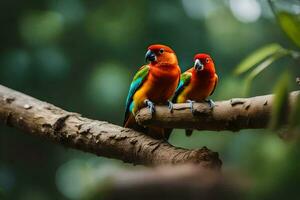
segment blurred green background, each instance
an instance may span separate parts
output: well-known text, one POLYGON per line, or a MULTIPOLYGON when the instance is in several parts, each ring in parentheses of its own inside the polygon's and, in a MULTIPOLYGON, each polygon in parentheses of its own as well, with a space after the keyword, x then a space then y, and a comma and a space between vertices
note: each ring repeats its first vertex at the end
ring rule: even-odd
MULTIPOLYGON (((207 52, 214 58, 220 81, 215 93, 212 98, 218 100, 244 96, 245 76, 234 76, 233 71, 242 59, 258 48, 270 43, 278 43, 287 48, 297 50, 297 24, 285 25, 293 28, 291 41, 282 30, 267 2, 263 0, 152 0, 112 1, 54 0, 34 0, 20 1, 0 1, 1 42, 0 51, 0 84, 20 91, 68 110, 80 113, 87 117, 107 121, 121 125, 123 118, 125 99, 131 79, 136 71, 144 62, 144 56, 147 46, 153 43, 161 43, 169 45, 176 51, 182 70, 189 68, 192 64, 193 55, 198 52, 207 52)), ((98 182, 104 181, 106 177, 121 169, 133 167, 119 161, 97 157, 90 154, 66 148, 21 132, 0 124, 0 199, 44 200, 53 199, 81 199, 86 191, 98 182)), ((194 133, 192 137, 186 137, 182 130, 177 130, 171 135, 170 144, 188 148, 199 148, 205 146, 219 153, 223 163, 223 171, 232 171, 242 176, 251 187, 246 198, 281 199, 288 196, 294 198, 300 197, 299 187, 300 183, 300 150, 296 142, 285 142, 269 130, 244 130, 238 133, 201 131, 194 133)), ((298 89, 294 79, 300 75, 299 61, 284 57, 266 70, 254 80, 248 96, 268 94, 272 92, 282 73, 288 71, 292 77, 290 90, 298 89)), ((299 4, 295 7, 299 22, 300 2, 293 0, 299 4)))

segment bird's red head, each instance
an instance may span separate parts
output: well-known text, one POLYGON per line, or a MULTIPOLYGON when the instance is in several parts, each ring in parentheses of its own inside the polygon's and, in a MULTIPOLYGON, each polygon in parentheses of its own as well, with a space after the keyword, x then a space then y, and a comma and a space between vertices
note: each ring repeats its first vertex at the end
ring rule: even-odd
POLYGON ((178 63, 176 55, 174 51, 169 47, 165 45, 159 44, 155 44, 150 46, 149 46, 145 56, 147 62, 148 61, 152 63, 152 64, 171 65, 177 65, 178 63))
POLYGON ((211 71, 215 72, 215 68, 214 63, 211 57, 210 56, 210 55, 203 53, 199 53, 201 54, 196 54, 194 57, 194 67, 196 71, 211 71))

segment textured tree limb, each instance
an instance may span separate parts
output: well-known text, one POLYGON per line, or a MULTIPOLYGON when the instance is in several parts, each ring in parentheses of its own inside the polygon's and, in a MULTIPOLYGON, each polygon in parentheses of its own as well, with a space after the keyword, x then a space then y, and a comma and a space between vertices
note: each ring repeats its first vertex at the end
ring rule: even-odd
POLYGON ((57 143, 80 150, 96 154, 97 155, 122 160, 125 162, 136 164, 153 165, 183 163, 193 162, 211 168, 220 168, 221 164, 217 153, 211 151, 204 147, 198 150, 188 150, 174 147, 163 141, 153 139, 145 135, 130 129, 125 128, 105 122, 85 118, 76 113, 68 112, 52 105, 8 88, 0 85, 0 120, 6 124, 16 127, 26 132, 52 140, 57 143))
POLYGON ((99 199, 99 196, 105 196, 105 199, 112 200, 121 200, 125 199, 136 200, 150 200, 154 199, 157 200, 170 199, 174 200, 181 199, 187 200, 200 199, 240 199, 242 193, 248 186, 243 182, 239 180, 235 174, 222 175, 220 172, 190 164, 185 165, 169 166, 161 166, 156 168, 146 169, 140 169, 128 170, 117 172, 103 180, 99 183, 94 185, 87 193, 87 199, 99 199))
MULTIPOLYGON (((189 129, 208 130, 217 131, 224 130, 237 131, 241 129, 259 129, 267 127, 271 117, 272 106, 274 95, 266 95, 264 96, 260 96, 248 98, 238 98, 225 101, 216 101, 216 106, 212 109, 210 109, 207 103, 195 103, 194 108, 195 112, 193 116, 190 110, 190 105, 186 103, 184 104, 174 104, 174 110, 171 114, 166 106, 156 106, 156 111, 152 116, 147 108, 142 109, 137 113, 136 118, 139 124, 146 125, 154 125, 169 128, 178 128, 189 129)), ((289 100, 289 108, 286 113, 287 115, 291 107, 295 102, 297 97, 300 93, 300 91, 295 91, 290 93, 289 100)))

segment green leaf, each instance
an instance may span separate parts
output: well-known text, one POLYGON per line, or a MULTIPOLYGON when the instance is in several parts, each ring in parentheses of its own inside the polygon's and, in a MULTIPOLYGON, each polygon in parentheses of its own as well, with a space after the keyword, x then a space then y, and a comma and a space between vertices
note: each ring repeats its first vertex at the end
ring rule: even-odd
POLYGON ((243 60, 241 62, 236 68, 234 72, 237 75, 241 74, 247 71, 268 57, 274 54, 280 50, 283 49, 279 44, 273 43, 271 44, 269 44, 257 50, 252 53, 247 57, 243 60))
POLYGON ((295 101, 290 108, 290 112, 288 122, 289 122, 288 125, 287 129, 284 133, 280 135, 282 137, 280 138, 291 140, 296 140, 300 141, 300 95, 298 94, 295 101))
POLYGON ((249 79, 253 80, 257 75, 269 66, 275 61, 280 58, 284 56, 284 54, 278 53, 277 54, 273 54, 272 56, 265 60, 261 63, 249 74, 248 79, 249 79))
POLYGON ((289 95, 288 91, 290 76, 288 73, 283 73, 285 74, 282 74, 278 82, 275 87, 274 91, 275 95, 272 108, 272 115, 270 125, 270 129, 274 130, 278 129, 281 125, 288 122, 287 109, 288 111, 288 95, 289 95))
POLYGON ((278 13, 277 14, 277 18, 281 26, 284 31, 293 42, 299 47, 300 47, 300 19, 299 14, 290 13, 283 11, 278 13))
POLYGON ((269 66, 274 62, 284 56, 289 55, 287 51, 282 50, 272 55, 262 62, 257 66, 255 68, 247 77, 246 80, 246 94, 250 91, 251 85, 252 82, 255 77, 269 66))
POLYGON ((298 97, 296 99, 295 103, 294 103, 292 108, 291 109, 291 113, 289 117, 289 127, 293 129, 293 128, 297 128, 300 129, 300 95, 298 95, 298 97))

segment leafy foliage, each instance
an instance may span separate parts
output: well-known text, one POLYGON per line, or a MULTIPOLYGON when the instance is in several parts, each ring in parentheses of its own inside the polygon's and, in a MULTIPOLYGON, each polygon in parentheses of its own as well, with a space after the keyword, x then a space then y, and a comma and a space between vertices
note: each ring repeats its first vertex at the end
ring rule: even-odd
MULTIPOLYGON (((267 58, 273 55, 274 55, 281 50, 282 50, 282 48, 279 44, 275 43, 271 43, 273 44, 269 44, 256 50, 249 55, 243 60, 240 63, 236 68, 234 72, 237 75, 244 73, 249 70, 253 67, 267 58)), ((272 63, 271 61, 266 67, 272 63)))
POLYGON ((279 23, 282 29, 287 35, 291 40, 291 41, 299 47, 300 47, 300 20, 299 5, 300 5, 299 1, 295 0, 291 1, 277 0, 268 0, 269 4, 279 23))
POLYGON ((276 61, 286 56, 289 56, 294 59, 299 59, 300 57, 300 52, 283 48, 283 47, 278 44, 273 43, 260 48, 252 53, 247 57, 243 60, 241 62, 236 68, 234 72, 235 72, 235 74, 239 75, 248 71, 251 69, 253 70, 247 75, 245 83, 246 83, 245 91, 246 95, 250 90, 251 84, 254 78, 260 74, 265 69, 270 66, 276 61))
MULTIPOLYGON (((252 82, 255 77, 277 60, 285 56, 289 56, 293 59, 298 60, 300 57, 300 52, 282 47, 282 46, 276 43, 272 43, 262 47, 258 49, 253 52, 243 60, 240 63, 235 69, 234 72, 237 75, 243 74, 253 68, 255 68, 249 74, 246 79, 246 94, 249 90, 252 82)), ((299 2, 290 2, 279 0, 278 1, 268 0, 269 3, 272 9, 278 20, 280 25, 284 31, 293 42, 300 47, 300 17, 299 12, 295 11, 297 7, 300 7, 299 2)))
POLYGON ((279 22, 281 26, 284 31, 295 44, 300 48, 300 17, 299 15, 295 15, 287 12, 282 11, 284 12, 279 12, 277 16, 279 22))
POLYGON ((289 117, 289 121, 288 134, 293 138, 299 139, 300 137, 300 97, 299 95, 295 103, 295 105, 291 108, 291 112, 289 117))
POLYGON ((288 94, 289 96, 288 90, 288 86, 290 78, 290 75, 287 73, 283 73, 285 74, 282 74, 278 82, 275 87, 274 94, 275 92, 275 96, 272 109, 272 118, 270 124, 271 129, 275 130, 279 128, 280 128, 283 123, 287 122, 288 116, 287 117, 288 105, 288 94))

